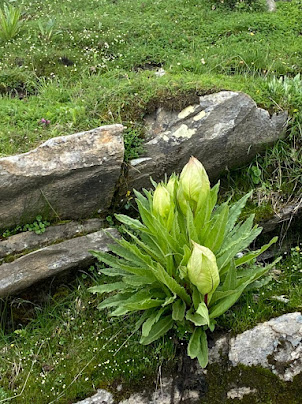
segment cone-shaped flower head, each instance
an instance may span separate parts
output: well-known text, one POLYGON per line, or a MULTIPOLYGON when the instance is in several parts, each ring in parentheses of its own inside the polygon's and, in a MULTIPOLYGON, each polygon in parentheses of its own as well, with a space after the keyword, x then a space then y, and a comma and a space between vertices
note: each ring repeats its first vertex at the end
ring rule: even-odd
POLYGON ((208 197, 210 192, 210 184, 208 176, 202 164, 195 158, 191 157, 188 163, 186 164, 181 173, 179 182, 178 199, 181 208, 184 214, 186 210, 186 204, 188 203, 192 208, 196 207, 200 208, 204 203, 208 197))
POLYGON ((211 250, 192 241, 193 245, 192 253, 187 265, 189 279, 193 285, 195 285, 201 294, 205 295, 207 294, 211 294, 215 291, 218 286, 220 281, 219 274, 215 256, 211 250))
POLYGON ((153 199, 153 209, 155 213, 164 218, 166 218, 168 215, 171 208, 172 200, 169 192, 165 186, 161 184, 158 184, 154 192, 153 199))

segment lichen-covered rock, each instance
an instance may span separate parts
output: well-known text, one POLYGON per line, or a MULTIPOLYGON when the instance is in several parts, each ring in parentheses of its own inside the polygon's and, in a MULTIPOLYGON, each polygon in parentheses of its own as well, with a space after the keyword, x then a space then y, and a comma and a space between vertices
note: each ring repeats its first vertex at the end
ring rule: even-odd
POLYGON ((108 244, 112 243, 111 237, 105 233, 109 232, 112 235, 118 237, 118 233, 113 229, 106 229, 50 246, 41 249, 26 255, 10 263, 5 263, 0 266, 0 298, 16 293, 30 286, 39 281, 49 277, 57 275, 66 271, 71 270, 86 268, 94 262, 94 257, 90 254, 89 250, 108 251, 108 244))
POLYGON ((127 182, 121 190, 121 194, 133 188, 139 189, 145 187, 150 187, 150 175, 156 181, 164 179, 165 174, 169 175, 173 172, 180 172, 183 167, 192 155, 199 159, 205 167, 211 179, 216 179, 220 174, 228 169, 240 166, 249 161, 258 153, 281 137, 287 122, 287 113, 270 116, 268 111, 258 108, 256 104, 248 95, 239 92, 223 91, 218 93, 200 97, 199 105, 191 105, 179 113, 160 109, 153 115, 146 118, 146 141, 144 145, 145 155, 130 162, 127 182))
POLYGON ((228 356, 233 366, 240 364, 248 366, 259 366, 270 369, 271 371, 285 381, 292 381, 294 377, 302 372, 302 316, 300 312, 287 314, 258 325, 254 328, 243 333, 231 339, 228 356))
POLYGON ((120 175, 124 152, 122 133, 123 125, 112 125, 101 127, 88 131, 50 139, 30 152, 0 159, 0 230, 18 225, 32 222, 38 214, 48 218, 56 216, 62 219, 70 219, 87 218, 99 210, 103 211, 110 206, 117 182, 120 175))

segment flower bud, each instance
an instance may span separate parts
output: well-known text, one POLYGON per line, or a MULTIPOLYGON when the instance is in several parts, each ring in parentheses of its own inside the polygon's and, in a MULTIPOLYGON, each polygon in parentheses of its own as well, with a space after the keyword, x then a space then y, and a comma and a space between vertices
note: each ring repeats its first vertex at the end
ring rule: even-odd
POLYGON ((187 202, 193 209, 197 207, 200 208, 206 200, 209 195, 210 191, 210 184, 208 176, 202 164, 195 158, 191 157, 189 161, 185 166, 182 171, 180 176, 178 196, 178 201, 184 214, 186 210, 185 208, 187 202))
POLYGON ((216 261, 216 257, 211 250, 192 241, 193 245, 193 250, 188 262, 187 266, 188 272, 188 276, 191 283, 196 286, 200 293, 204 295, 211 294, 215 291, 220 282, 219 273, 216 261))
POLYGON ((156 188, 154 192, 153 199, 153 209, 155 213, 164 218, 166 218, 168 215, 171 208, 171 204, 172 202, 170 194, 166 187, 160 184, 156 187, 156 188))

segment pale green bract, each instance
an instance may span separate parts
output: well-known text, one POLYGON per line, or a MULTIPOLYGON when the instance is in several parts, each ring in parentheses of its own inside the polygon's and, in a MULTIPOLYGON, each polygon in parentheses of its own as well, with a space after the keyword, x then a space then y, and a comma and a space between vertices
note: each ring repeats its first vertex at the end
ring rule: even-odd
POLYGON ((118 279, 114 282, 90 288, 90 292, 111 295, 99 304, 98 309, 110 309, 110 316, 122 316, 128 313, 144 312, 136 326, 137 331, 142 326, 141 344, 149 344, 163 336, 170 330, 185 329, 190 337, 188 345, 188 355, 192 358, 197 358, 201 366, 206 367, 208 360, 208 352, 206 330, 214 331, 215 319, 224 313, 238 300, 245 288, 266 273, 277 261, 265 267, 254 264, 254 259, 277 241, 277 236, 257 251, 249 252, 247 248, 263 229, 253 225, 253 214, 244 221, 237 221, 250 193, 231 206, 226 203, 216 206, 219 183, 210 189, 207 175, 201 163, 192 157, 180 176, 173 174, 167 184, 155 184, 156 191, 135 192, 137 204, 141 220, 133 219, 125 215, 119 214, 115 217, 124 225, 130 241, 123 238, 115 239, 110 253, 92 252, 92 254, 109 267, 102 270, 105 275, 118 279), (238 252, 244 252, 243 256, 237 258, 238 252), (171 209, 166 209, 168 200, 171 209), (183 181, 191 181, 190 185, 183 181), (195 197, 200 194, 200 199, 195 197))

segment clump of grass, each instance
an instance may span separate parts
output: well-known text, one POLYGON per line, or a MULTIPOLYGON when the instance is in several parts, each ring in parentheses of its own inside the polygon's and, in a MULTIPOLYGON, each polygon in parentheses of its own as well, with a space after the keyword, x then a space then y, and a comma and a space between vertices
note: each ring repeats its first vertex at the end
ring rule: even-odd
POLYGON ((21 8, 12 6, 11 4, 4 4, 2 9, 0 9, 0 39, 6 42, 14 38, 19 32, 21 28, 22 23, 21 22, 21 8))
POLYGON ((5 316, 12 329, 0 332, 0 343, 1 359, 0 368, 1 378, 0 395, 14 398, 14 402, 22 404, 33 402, 37 404, 51 403, 54 399, 59 403, 74 402, 90 395, 98 388, 109 388, 112 383, 118 380, 125 392, 138 382, 142 384, 154 374, 163 362, 173 358, 174 352, 173 345, 167 340, 149 348, 141 346, 133 332, 134 320, 124 318, 121 320, 109 319, 103 314, 96 313, 96 299, 87 292, 87 286, 94 284, 93 278, 106 283, 106 278, 98 276, 95 267, 86 272, 84 279, 80 277, 71 287, 61 286, 52 297, 48 296, 48 303, 38 305, 26 300, 18 299, 2 307, 2 321, 5 316))
POLYGON ((292 247, 289 253, 285 252, 281 261, 271 270, 266 279, 263 288, 260 283, 257 288, 251 290, 244 296, 240 300, 234 307, 233 311, 228 311, 218 322, 220 327, 224 329, 230 329, 234 334, 242 332, 257 325, 258 323, 269 320, 270 318, 290 312, 302 310, 302 244, 292 247))

